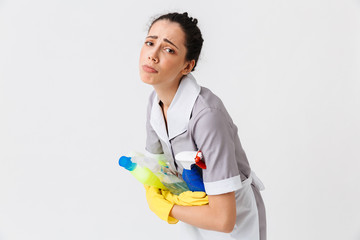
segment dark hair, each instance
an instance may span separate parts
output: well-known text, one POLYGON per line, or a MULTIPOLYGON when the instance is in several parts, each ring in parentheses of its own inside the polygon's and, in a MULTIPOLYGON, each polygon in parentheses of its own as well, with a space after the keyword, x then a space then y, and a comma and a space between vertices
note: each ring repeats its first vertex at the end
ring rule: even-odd
POLYGON ((200 53, 202 48, 203 40, 201 32, 197 25, 198 21, 196 18, 189 17, 187 11, 181 14, 176 12, 172 13, 169 13, 161 16, 155 19, 150 25, 149 30, 150 30, 154 23, 160 20, 166 20, 178 23, 181 27, 185 34, 186 41, 185 45, 187 52, 185 57, 187 61, 195 60, 195 64, 192 70, 194 72, 200 53))

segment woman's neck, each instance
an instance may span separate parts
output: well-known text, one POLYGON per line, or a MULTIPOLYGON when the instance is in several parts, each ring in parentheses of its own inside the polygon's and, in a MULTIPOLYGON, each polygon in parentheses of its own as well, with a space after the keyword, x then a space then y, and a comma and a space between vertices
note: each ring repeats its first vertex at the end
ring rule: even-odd
POLYGON ((164 108, 168 109, 176 93, 176 89, 175 92, 172 88, 171 90, 169 89, 165 91, 160 91, 156 89, 155 90, 156 92, 158 97, 162 104, 163 108, 164 108))
POLYGON ((171 85, 165 85, 167 86, 162 85, 158 85, 154 86, 154 88, 160 101, 162 102, 162 106, 163 110, 167 110, 171 104, 172 101, 175 96, 176 93, 180 83, 181 79, 180 80, 171 85))
POLYGON ((166 129, 168 135, 167 116, 167 111, 176 93, 177 89, 178 88, 165 88, 155 87, 154 85, 154 88, 160 101, 160 103, 159 104, 162 110, 163 115, 166 129))

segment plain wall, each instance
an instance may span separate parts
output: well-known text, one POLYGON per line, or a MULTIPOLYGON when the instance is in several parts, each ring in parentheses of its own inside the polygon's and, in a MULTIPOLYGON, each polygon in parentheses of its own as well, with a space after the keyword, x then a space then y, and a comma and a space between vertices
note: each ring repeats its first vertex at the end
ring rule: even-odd
POLYGON ((239 130, 239 135, 253 169, 265 184, 266 190, 262 192, 267 210, 269 240, 315 240, 360 239, 360 153, 360 4, 359 0, 245 1, 115 1, 109 0, 19 1, 2 0, 0 4, 0 240, 127 239, 176 239, 178 225, 169 225, 157 218, 148 208, 142 186, 127 172, 118 166, 118 157, 133 150, 143 151, 145 144, 145 115, 147 99, 153 88, 140 82, 138 71, 138 57, 151 17, 171 11, 188 11, 190 15, 198 18, 205 42, 195 75, 200 84, 209 88, 222 99, 239 130))

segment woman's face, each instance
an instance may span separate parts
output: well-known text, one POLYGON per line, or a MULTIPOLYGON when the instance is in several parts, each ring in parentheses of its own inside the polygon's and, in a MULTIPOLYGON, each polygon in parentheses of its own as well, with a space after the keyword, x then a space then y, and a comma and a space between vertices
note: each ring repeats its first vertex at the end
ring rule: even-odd
POLYGON ((187 50, 185 46, 185 35, 179 24, 165 20, 159 20, 153 24, 149 31, 141 50, 140 56, 139 67, 141 80, 145 83, 155 86, 172 87, 178 84, 182 76, 190 72, 191 70, 189 64, 190 61, 186 61, 185 58, 187 50))

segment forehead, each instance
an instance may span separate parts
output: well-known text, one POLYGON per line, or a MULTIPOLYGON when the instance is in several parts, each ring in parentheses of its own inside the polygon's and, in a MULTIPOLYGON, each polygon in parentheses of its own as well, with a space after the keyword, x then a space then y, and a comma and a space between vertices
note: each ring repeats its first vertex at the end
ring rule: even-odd
POLYGON ((156 36, 160 39, 164 39, 165 38, 179 45, 185 46, 185 35, 179 24, 175 22, 173 22, 166 20, 159 20, 152 25, 148 33, 149 36, 156 36))

